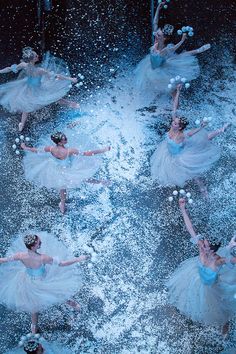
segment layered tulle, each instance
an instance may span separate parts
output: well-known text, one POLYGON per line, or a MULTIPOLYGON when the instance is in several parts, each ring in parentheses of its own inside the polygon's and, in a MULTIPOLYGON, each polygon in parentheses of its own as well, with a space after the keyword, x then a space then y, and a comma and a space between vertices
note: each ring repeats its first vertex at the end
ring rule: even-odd
POLYGON ((40 66, 36 66, 28 70, 23 70, 18 79, 4 84, 0 85, 0 104, 7 110, 11 112, 32 112, 59 100, 70 90, 71 85, 70 81, 63 79, 56 79, 56 73, 65 76, 69 76, 69 71, 64 61, 60 59, 47 54, 44 59, 44 60, 40 66), (48 73, 42 74, 40 70, 42 68, 48 71, 48 73))
MULTIPOLYGON (((54 144, 48 139, 40 140, 39 153, 26 152, 23 162, 25 173, 25 178, 40 187, 53 188, 53 189, 72 188, 78 188, 84 182, 92 177, 98 170, 101 164, 101 159, 98 155, 88 156, 77 155, 68 157, 64 160, 60 160, 56 158, 50 153, 43 152, 43 147, 54 144)), ((94 145, 90 138, 84 132, 77 132, 72 129, 63 129, 68 139, 68 145, 65 146, 76 148, 81 152, 93 149, 94 145)))
MULTIPOLYGON (((56 237, 46 232, 38 232, 33 231, 33 233, 38 235, 43 243, 39 252, 54 257, 53 265, 46 265, 46 272, 41 276, 32 277, 27 273, 27 269, 22 262, 16 261, 5 263, 0 266, 0 303, 11 309, 16 311, 37 312, 45 309, 53 305, 62 303, 69 299, 79 291, 82 285, 82 274, 80 268, 77 264, 63 267, 58 265, 58 261, 74 258, 62 242, 58 241, 56 237)), ((23 236, 19 235, 6 253, 8 257, 18 252, 26 252, 26 248, 22 240, 23 236)))
POLYGON ((157 181, 160 185, 167 186, 176 185, 183 186, 186 181, 196 177, 200 176, 205 172, 210 169, 213 164, 220 158, 220 149, 208 139, 207 130, 203 129, 191 137, 186 137, 183 147, 180 149, 179 153, 175 154, 171 153, 168 145, 170 142, 167 138, 158 144, 158 145, 150 160, 151 166, 151 175, 152 179, 157 181))
POLYGON ((175 54, 165 57, 164 62, 160 66, 153 69, 151 62, 151 57, 156 55, 152 53, 146 56, 137 66, 135 70, 135 83, 136 89, 139 94, 141 100, 143 104, 150 104, 155 97, 161 94, 165 94, 171 92, 168 88, 168 84, 170 83, 170 79, 178 76, 186 78, 188 82, 198 77, 200 72, 198 61, 196 57, 187 53, 188 52, 184 52, 180 54, 175 54))
POLYGON ((235 277, 236 271, 224 265, 219 271, 217 281, 212 285, 205 285, 202 280, 199 274, 199 261, 198 257, 194 257, 182 262, 172 275, 167 284, 169 291, 169 302, 176 307, 179 311, 195 321, 200 322, 206 325, 224 325, 234 315, 236 310, 235 305, 236 300, 235 300, 234 296, 236 289, 235 277), (229 288, 229 278, 231 283, 229 288), (234 278, 234 284, 231 282, 234 278))

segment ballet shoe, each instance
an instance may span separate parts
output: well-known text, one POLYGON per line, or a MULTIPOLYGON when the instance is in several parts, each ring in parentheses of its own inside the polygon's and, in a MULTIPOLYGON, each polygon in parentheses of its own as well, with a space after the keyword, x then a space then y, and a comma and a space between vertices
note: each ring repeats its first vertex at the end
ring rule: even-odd
POLYGON ((65 203, 64 206, 61 201, 59 204, 59 208, 62 214, 64 214, 66 209, 65 203))
POLYGON ((38 328, 37 325, 31 324, 31 332, 32 334, 36 334, 38 332, 38 328))
POLYGON ((210 44, 206 44, 201 47, 197 49, 197 53, 200 53, 205 52, 205 51, 210 49, 211 47, 211 45, 210 44))
POLYGON ((21 123, 18 124, 19 132, 22 132, 24 128, 23 123, 19 122, 21 123))

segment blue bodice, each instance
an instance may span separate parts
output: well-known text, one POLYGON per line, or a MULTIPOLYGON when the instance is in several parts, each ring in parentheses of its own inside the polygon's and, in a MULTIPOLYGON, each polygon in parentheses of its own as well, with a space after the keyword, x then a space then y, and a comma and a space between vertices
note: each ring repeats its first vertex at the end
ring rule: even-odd
POLYGON ((43 263, 39 268, 33 269, 35 268, 26 268, 26 272, 30 277, 35 278, 43 277, 44 276, 46 271, 45 266, 43 263))
POLYGON ((216 283, 218 276, 218 272, 216 271, 214 271, 210 268, 205 266, 200 263, 199 262, 198 272, 199 270, 199 275, 203 284, 208 285, 214 285, 212 284, 216 283))
POLYGON ((27 79, 27 84, 32 87, 37 87, 41 85, 41 78, 43 77, 39 76, 28 76, 27 79))
POLYGON ((181 153, 184 146, 184 142, 177 143, 168 136, 168 133, 167 136, 167 144, 168 150, 171 155, 177 155, 181 153))
POLYGON ((163 57, 156 53, 151 52, 150 55, 151 66, 153 70, 154 70, 159 67, 163 65, 165 63, 166 59, 167 58, 163 57))

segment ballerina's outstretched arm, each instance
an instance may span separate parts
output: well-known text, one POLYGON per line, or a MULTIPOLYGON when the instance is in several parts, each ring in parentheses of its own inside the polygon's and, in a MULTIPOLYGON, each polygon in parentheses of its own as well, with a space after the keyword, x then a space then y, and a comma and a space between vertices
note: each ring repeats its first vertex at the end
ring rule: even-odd
POLYGON ((74 78, 66 76, 59 74, 57 74, 56 77, 56 79, 63 80, 67 80, 72 82, 73 83, 77 83, 78 81, 78 79, 76 78, 74 78))
POLYGON ((191 137, 192 136, 197 133, 201 130, 206 126, 207 126, 207 122, 202 122, 200 127, 198 128, 191 129, 187 134, 187 136, 191 137))
POLYGON ((111 150, 111 147, 109 146, 107 147, 106 147, 102 149, 94 150, 90 150, 82 152, 81 152, 77 149, 69 149, 69 155, 75 155, 92 156, 98 154, 100 154, 111 150))
POLYGON ((168 52, 174 52, 183 44, 186 39, 187 34, 185 33, 183 33, 182 38, 177 44, 171 47, 166 48, 168 47, 166 47, 160 51, 160 54, 164 54, 168 52))
POLYGON ((9 67, 7 67, 3 69, 0 70, 0 74, 2 74, 12 72, 16 73, 20 70, 21 70, 27 66, 27 64, 23 62, 19 64, 14 64, 9 67))
POLYGON ((223 126, 223 127, 209 133, 208 135, 208 139, 211 140, 221 134, 225 132, 225 130, 232 124, 230 123, 225 123, 223 126))
POLYGON ((172 119, 173 121, 176 117, 176 113, 179 106, 179 101, 180 93, 182 88, 182 84, 178 84, 176 90, 173 95, 173 110, 172 119))
POLYGON ((68 266, 73 264, 76 263, 82 262, 89 258, 90 258, 90 256, 82 255, 80 256, 70 260, 65 261, 61 261, 59 262, 59 266, 68 266))
POLYGON ((35 152, 33 153, 37 153, 40 151, 38 149, 34 147, 30 147, 26 146, 26 144, 25 143, 21 143, 21 148, 26 151, 35 152))
MULTIPOLYGON (((59 267, 60 266, 64 267, 65 266, 69 266, 76 263, 84 261, 89 258, 90 258, 90 256, 82 255, 81 256, 73 258, 73 259, 62 261, 60 261, 57 263, 59 267)), ((41 255, 42 262, 45 264, 52 264, 54 260, 53 257, 51 257, 47 255, 43 254, 45 255, 41 255)))
POLYGON ((203 240, 200 235, 196 234, 195 230, 194 229, 190 218, 187 212, 185 207, 186 203, 185 199, 181 198, 180 200, 179 198, 179 205, 184 221, 186 227, 188 231, 191 236, 191 240, 193 243, 198 245, 199 249, 200 252, 206 245, 205 243, 209 241, 205 240, 203 240))
POLYGON ((160 11, 163 6, 165 3, 166 2, 161 2, 157 7, 155 15, 153 21, 153 32, 156 32, 158 30, 158 26, 160 11))
POLYGON ((0 258, 0 264, 3 263, 11 262, 16 261, 21 261, 22 259, 22 255, 21 253, 17 253, 8 257, 4 257, 0 258))

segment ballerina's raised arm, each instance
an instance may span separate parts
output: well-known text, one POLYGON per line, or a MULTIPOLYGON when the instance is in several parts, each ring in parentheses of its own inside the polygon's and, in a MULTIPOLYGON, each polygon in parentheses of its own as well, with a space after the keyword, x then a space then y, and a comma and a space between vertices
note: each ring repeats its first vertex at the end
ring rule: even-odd
POLYGON ((161 8, 164 6, 165 2, 161 2, 157 7, 155 15, 153 21, 153 32, 155 33, 158 29, 159 28, 158 25, 160 13, 161 8))

